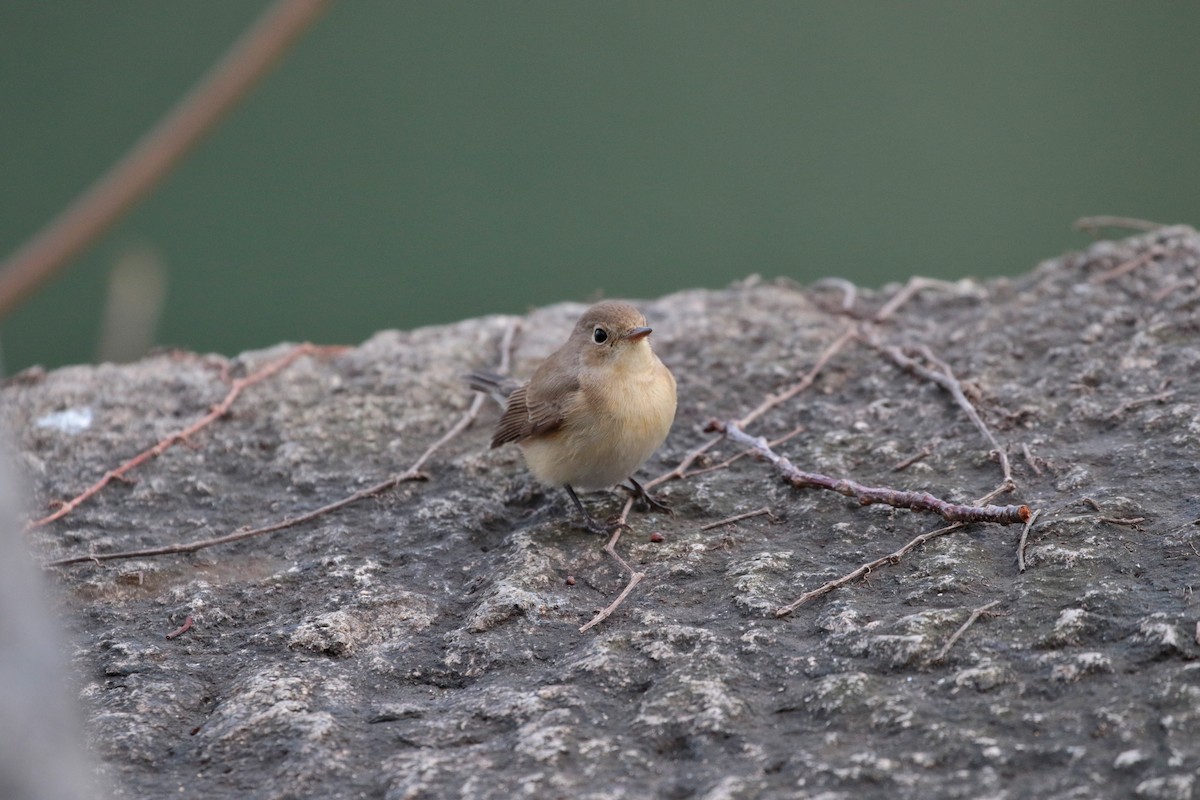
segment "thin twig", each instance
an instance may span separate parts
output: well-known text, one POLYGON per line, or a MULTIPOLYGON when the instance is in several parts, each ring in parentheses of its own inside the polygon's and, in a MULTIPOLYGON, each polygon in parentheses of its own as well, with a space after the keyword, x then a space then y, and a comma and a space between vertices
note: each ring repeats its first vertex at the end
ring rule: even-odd
POLYGON ((629 498, 622 513, 621 518, 604 549, 629 575, 629 579, 621 593, 610 604, 600 611, 589 621, 579 628, 579 633, 584 633, 610 616, 625 600, 632 592, 635 587, 646 577, 645 573, 633 569, 629 563, 617 553, 615 547, 620 538, 625 525, 624 521, 628 514, 633 502, 632 498, 629 498))
POLYGON ((1017 553, 1017 559, 1019 572, 1023 573, 1026 569, 1025 551, 1027 546, 1028 536, 1033 526, 1036 522, 1041 513, 1040 509, 1034 511, 1024 526, 1019 541, 1017 553))
POLYGON ((763 438, 747 435, 734 421, 721 422, 715 420, 709 423, 709 429, 721 431, 731 440, 754 448, 761 457, 771 463, 785 480, 797 488, 821 488, 857 499, 862 505, 883 504, 895 507, 938 514, 950 522, 994 522, 1000 524, 1018 524, 1028 519, 1031 512, 1028 506, 1022 505, 1001 506, 952 504, 928 493, 899 490, 886 487, 869 487, 850 480, 799 470, 786 458, 775 453, 763 438))
POLYGON ((1022 453, 1027 463, 1036 475, 1040 477, 1044 473, 1038 464, 1038 460, 1033 454, 1027 443, 1022 443, 1022 453))
POLYGON ((778 617, 785 616, 806 603, 824 595, 863 576, 884 565, 897 563, 903 556, 913 549, 937 537, 945 535, 965 526, 965 523, 957 522, 954 524, 919 535, 894 552, 859 567, 851 572, 846 574, 802 595, 796 600, 775 610, 774 614, 778 617))
POLYGON ((960 382, 954 374, 949 365, 937 358, 928 347, 922 345, 919 349, 924 358, 934 364, 938 369, 932 369, 909 357, 898 347, 881 345, 877 342, 872 342, 901 367, 937 384, 949 392, 959 406, 967 415, 997 455, 1003 474, 1005 491, 1010 491, 1016 488, 1006 451, 1002 448, 983 421, 971 401, 967 398, 960 382))
POLYGON ((698 530, 702 531, 706 531, 746 519, 764 515, 774 518, 774 516, 768 507, 763 507, 756 510, 736 515, 705 525, 698 530))
POLYGON ((879 323, 888 320, 901 307, 922 291, 928 289, 938 289, 952 292, 956 290, 955 284, 946 281, 918 276, 914 276, 873 317, 874 322, 879 323))
POLYGON ((1101 229, 1107 227, 1146 231, 1153 231, 1167 226, 1163 224, 1145 220, 1127 217, 1098 215, 1098 216, 1083 217, 1075 221, 1072 227, 1077 230, 1088 232, 1094 235, 1099 233, 1101 229))
POLYGON ((854 327, 847 327, 839 337, 824 350, 812 368, 795 384, 776 394, 769 395, 757 406, 738 420, 738 426, 743 427, 748 426, 764 414, 809 388, 830 360, 848 343, 858 337, 854 327))
POLYGON ((193 617, 189 615, 185 619, 182 625, 176 629, 164 635, 164 638, 170 640, 178 637, 192 628, 193 624, 193 617))
MULTIPOLYGON (((341 499, 300 515, 257 528, 237 531, 226 535, 192 542, 145 549, 64 558, 46 563, 45 567, 58 567, 72 564, 195 552, 202 549, 252 538, 297 526, 369 497, 385 492, 404 482, 428 479, 420 469, 434 453, 468 427, 477 416, 487 398, 481 394, 476 394, 467 410, 449 430, 433 443, 404 471, 374 485, 355 492, 341 499)), ((520 326, 516 321, 507 330, 501 345, 501 371, 507 371, 516 334, 520 326)))
POLYGON ((277 0, 241 37, 192 90, 113 167, 0 266, 0 318, 4 317, 108 228, 161 181, 179 161, 255 84, 329 4, 329 0, 277 0))
POLYGON ((1089 279, 1089 283, 1096 285, 1105 283, 1139 268, 1165 253, 1165 249, 1159 245, 1154 245, 1142 253, 1101 273, 1094 275, 1089 279))
POLYGON ((1161 403, 1165 402, 1175 395, 1175 390, 1169 390, 1152 395, 1122 402, 1118 407, 1108 414, 1108 419, 1115 419, 1123 415, 1126 411, 1153 403, 1161 403))
POLYGON ((244 390, 278 373, 305 355, 319 356, 339 353, 347 348, 340 346, 321 346, 305 343, 294 348, 283 356, 250 374, 233 382, 226 396, 205 415, 190 425, 167 436, 154 445, 106 473, 96 482, 74 497, 58 505, 57 511, 26 524, 25 531, 36 529, 62 518, 102 490, 114 480, 125 480, 126 474, 148 461, 159 456, 176 444, 189 441, 199 431, 227 414, 234 403, 244 390))
MULTIPOLYGON (((853 327, 848 328, 823 351, 811 369, 796 383, 777 394, 769 395, 754 409, 738 420, 739 426, 745 427, 770 410, 810 387, 831 359, 848 343, 856 338, 856 333, 853 327)), ((688 452, 678 465, 671 470, 653 479, 645 484, 647 489, 674 479, 686 478, 688 468, 702 455, 722 440, 722 436, 716 436, 688 452)))
MULTIPOLYGON (((725 469, 740 459, 756 454, 753 448, 743 450, 728 458, 723 462, 701 469, 687 473, 683 479, 689 479, 700 475, 725 469)), ((793 438, 806 430, 805 426, 801 425, 784 435, 770 441, 768 446, 775 447, 793 438)))
POLYGON ((1184 280, 1175 280, 1155 292, 1150 298, 1153 303, 1160 303, 1176 291, 1189 285, 1190 281, 1184 280))
POLYGON ((892 467, 892 472, 900 472, 917 463, 930 455, 934 452, 934 446, 931 444, 927 444, 917 453, 903 460, 892 467))
POLYGON ((819 288, 823 286, 830 286, 841 290, 843 294, 842 301, 840 305, 840 309, 843 314, 852 314, 857 300, 857 289, 856 285, 847 279, 835 277, 826 277, 813 284, 813 288, 819 288))
POLYGON ((973 610, 968 618, 951 636, 935 657, 933 662, 939 662, 943 661, 951 648, 966 631, 972 625, 982 616, 992 608, 999 604, 1001 600, 997 600, 973 610))

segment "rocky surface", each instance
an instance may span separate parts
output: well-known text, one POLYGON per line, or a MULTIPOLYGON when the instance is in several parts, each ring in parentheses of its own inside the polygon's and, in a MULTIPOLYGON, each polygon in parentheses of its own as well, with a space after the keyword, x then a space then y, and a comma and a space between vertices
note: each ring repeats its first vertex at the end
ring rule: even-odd
MULTIPOLYGON (((1200 573, 1200 335, 1199 238, 1176 227, 1049 261, 1021 278, 926 289, 872 331, 887 345, 926 345, 953 369, 1011 461, 1018 489, 998 500, 1040 509, 1018 572, 1019 527, 976 524, 939 538, 780 619, 772 609, 941 525, 937 518, 786 486, 767 465, 750 458, 661 487, 675 515, 635 515, 617 548, 647 577, 612 616, 583 635, 577 629, 620 592, 626 577, 595 537, 576 529, 564 497, 532 483, 515 448, 487 449, 492 409, 423 465, 428 476, 283 531, 193 553, 81 564, 50 571, 61 590, 92 750, 122 797, 612 798, 1135 797, 1168 800, 1195 797, 1200 760, 1200 666, 1194 586, 1200 573), (702 526, 765 505, 772 513, 702 532, 702 526), (996 601, 944 654, 939 653, 974 610, 996 601)), ((243 392, 227 415, 112 485, 62 519, 27 535, 41 560, 192 541, 287 519, 375 483, 408 467, 469 405, 459 374, 495 364, 508 319, 495 317, 409 332, 388 331, 335 356, 303 358, 243 392)), ((777 448, 801 468, 970 503, 1001 483, 989 446, 947 393, 856 341, 836 353, 811 387, 767 413, 748 429, 771 439, 804 428, 777 448), (930 454, 898 472, 892 468, 929 446, 930 454)), ((229 361, 174 352, 126 366, 77 367, 14 377, 3 389, 0 416, 39 508, 79 492, 111 467, 202 416, 242 376, 288 352, 284 345, 229 361)), ((800 377, 853 320, 839 312, 843 290, 750 280, 722 291, 687 291, 641 305, 655 329, 655 347, 680 380, 680 413, 669 440, 644 473, 662 474, 704 440, 709 418, 736 418, 800 377)), ((523 376, 565 336, 581 307, 567 304, 534 311, 523 322, 513 371, 523 376)), ((854 310, 870 315, 895 293, 860 292, 854 310)), ((622 499, 602 493, 584 498, 598 514, 617 514, 622 499)), ((737 451, 724 442, 708 454, 714 465, 737 451)))

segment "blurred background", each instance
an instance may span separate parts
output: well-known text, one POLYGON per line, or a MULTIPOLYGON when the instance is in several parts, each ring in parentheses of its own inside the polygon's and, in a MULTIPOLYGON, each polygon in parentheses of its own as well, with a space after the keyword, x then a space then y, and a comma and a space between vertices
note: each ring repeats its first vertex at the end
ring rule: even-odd
MULTIPOLYGON (((964 3, 942 0, 922 3, 662 2, 560 3, 363 2, 334 4, 234 112, 146 200, 0 326, 5 370, 135 356, 152 344, 231 354, 289 339, 354 344, 381 328, 404 328, 596 296, 652 297, 688 287, 718 287, 752 273, 809 282, 833 274, 872 287, 918 274, 948 278, 1012 275, 1090 240, 1070 226, 1080 215, 1119 214, 1173 224, 1200 221, 1200 2, 964 3), (128 334, 104 324, 105 309, 119 320, 146 314, 150 333, 128 334)), ((268 5, 247 0, 195 3, 128 0, 118 4, 6 0, 0 8, 0 257, 10 254, 114 162, 186 92, 268 5)))

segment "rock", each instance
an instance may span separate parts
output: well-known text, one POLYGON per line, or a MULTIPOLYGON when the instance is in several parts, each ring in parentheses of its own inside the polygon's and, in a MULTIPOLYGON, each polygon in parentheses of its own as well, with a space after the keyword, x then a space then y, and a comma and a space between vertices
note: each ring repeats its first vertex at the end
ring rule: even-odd
MULTIPOLYGON (((736 419, 801 379, 849 326, 867 324, 881 346, 926 346, 952 369, 1011 464, 1017 489, 992 501, 1040 509, 1017 571, 1018 526, 973 523, 888 559, 916 536, 944 526, 941 518, 787 485, 769 465, 746 457, 714 470, 740 449, 723 440, 693 465, 694 477, 661 485, 675 516, 634 516, 616 550, 645 578, 608 619, 581 635, 579 627, 619 595, 628 577, 595 536, 580 532, 561 493, 534 485, 514 448, 488 449, 493 409, 428 457, 413 478, 295 526, 196 552, 55 567, 93 752, 133 796, 378 797, 1153 797, 1190 797, 1200 765, 1200 647, 1193 585, 1200 557, 1200 317, 1200 238, 1189 228, 1169 228, 1046 262, 1021 278, 929 286, 878 325, 846 318, 837 286, 805 290, 786 281, 751 280, 719 291, 691 290, 643 304, 658 351, 679 378, 680 413, 670 439, 644 472, 663 474, 705 441, 708 421, 736 419), (777 618, 778 607, 880 558, 868 573, 777 618), (1115 278, 1104 273, 1154 247, 1162 254, 1115 278), (771 511, 706 531, 701 527, 763 506, 771 511), (941 652, 973 611, 997 603, 941 652), (190 615, 192 628, 166 640, 190 615)), ((384 331, 358 347, 299 359, 241 392, 225 415, 143 465, 27 539, 42 561, 192 542, 293 519, 404 472, 472 403, 458 376, 495 365, 510 318, 491 317, 408 332, 384 331)), ((860 341, 847 341, 808 387, 749 424, 802 469, 970 504, 1002 483, 996 453, 948 393, 860 341)), ((291 351, 285 344, 230 360, 172 352, 124 366, 69 367, 5 385, 0 415, 39 508, 79 492, 117 464, 205 415, 231 385, 291 351)), ((513 372, 524 376, 565 337, 581 306, 565 304, 530 312, 519 339, 513 372)), ((897 294, 898 287, 859 292, 855 312, 867 318, 897 294)), ((601 493, 583 498, 600 517, 618 513, 624 498, 601 493)))

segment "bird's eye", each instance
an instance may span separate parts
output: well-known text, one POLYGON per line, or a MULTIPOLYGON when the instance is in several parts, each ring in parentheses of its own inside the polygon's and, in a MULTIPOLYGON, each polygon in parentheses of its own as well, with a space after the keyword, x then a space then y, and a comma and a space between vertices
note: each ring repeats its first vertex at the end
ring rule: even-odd
POLYGON ((608 334, 606 330, 601 327, 595 327, 593 334, 593 339, 595 343, 602 344, 606 342, 608 338, 608 334))

